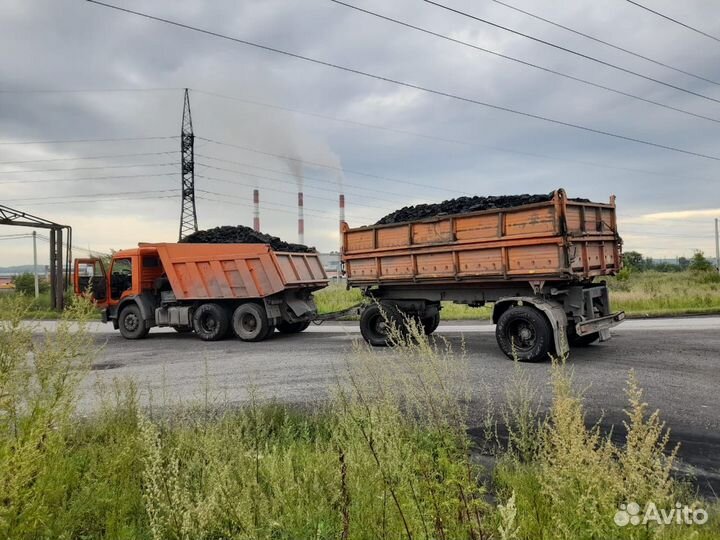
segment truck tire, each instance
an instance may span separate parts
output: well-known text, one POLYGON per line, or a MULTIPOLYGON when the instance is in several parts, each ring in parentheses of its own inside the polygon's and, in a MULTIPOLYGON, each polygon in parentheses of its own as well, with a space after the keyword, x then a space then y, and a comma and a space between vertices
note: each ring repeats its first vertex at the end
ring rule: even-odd
POLYGON ((496 328, 496 339, 501 350, 511 359, 517 359, 523 362, 540 362, 548 359, 548 355, 553 349, 553 333, 549 322, 545 316, 535 308, 526 305, 510 307, 500 316, 496 328))
POLYGON ((141 339, 147 336, 149 330, 146 326, 139 307, 137 304, 133 303, 123 307, 118 318, 118 327, 122 336, 127 339, 141 339))
POLYGON ((301 321, 292 323, 285 321, 281 321, 276 327, 279 332, 287 334, 299 333, 302 332, 308 328, 310 324, 310 321, 301 321))
POLYGON ((440 321, 440 314, 438 311, 434 316, 428 317, 421 319, 421 323, 424 329, 425 335, 430 335, 438 328, 440 321))
POLYGON ((215 341, 223 339, 227 334, 229 327, 228 315, 225 309, 220 305, 213 303, 207 303, 199 306, 193 313, 193 329, 196 335, 201 339, 205 341, 215 341))
POLYGON ((366 342, 375 347, 384 347, 392 344, 388 332, 390 324, 395 324, 399 332, 404 333, 406 330, 404 323, 402 314, 398 308, 391 304, 371 304, 363 310, 360 319, 360 327, 361 333, 366 342))
POLYGON ((233 329, 236 335, 241 341, 252 342, 262 341, 271 334, 274 329, 269 322, 264 307, 254 303, 244 303, 237 307, 233 314, 232 321, 233 329))
POLYGON ((568 333, 568 341, 570 346, 577 347, 586 347, 597 341, 600 337, 599 331, 597 332, 581 336, 574 333, 574 330, 572 333, 568 333))

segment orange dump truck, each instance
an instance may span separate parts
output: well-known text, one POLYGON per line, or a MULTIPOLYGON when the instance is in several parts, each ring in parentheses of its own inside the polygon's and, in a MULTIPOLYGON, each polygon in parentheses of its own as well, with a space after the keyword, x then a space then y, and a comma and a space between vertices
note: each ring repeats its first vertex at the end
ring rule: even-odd
POLYGON ((246 341, 259 341, 266 338, 277 328, 280 332, 293 333, 304 331, 317 313, 311 292, 327 286, 328 281, 317 253, 275 252, 266 244, 242 244, 142 243, 138 247, 114 253, 107 273, 100 258, 75 259, 74 285, 76 294, 90 294, 101 309, 103 322, 111 321, 126 339, 144 338, 152 326, 172 327, 181 332, 194 331, 201 339, 211 341, 224 338, 231 328, 240 339, 246 341))
POLYGON ((343 223, 343 262, 349 287, 360 287, 366 296, 377 301, 367 305, 361 315, 360 326, 363 337, 372 345, 381 346, 388 343, 387 322, 394 319, 400 328, 406 317, 415 317, 429 334, 438 326, 442 300, 478 307, 492 302, 497 342, 506 355, 525 361, 547 360, 549 353, 566 354, 570 345, 585 345, 610 338, 609 328, 624 319, 624 312, 611 312, 608 292, 604 282, 594 283, 595 278, 614 274, 621 268, 621 240, 617 232, 614 196, 608 204, 570 200, 560 188, 549 201, 507 208, 441 216, 403 223, 352 228, 343 223))

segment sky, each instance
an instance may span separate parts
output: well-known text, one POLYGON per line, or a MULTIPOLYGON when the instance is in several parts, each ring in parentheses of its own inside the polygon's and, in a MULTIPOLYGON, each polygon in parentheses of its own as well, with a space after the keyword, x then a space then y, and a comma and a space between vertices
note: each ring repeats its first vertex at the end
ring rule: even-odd
MULTIPOLYGON (((569 195, 604 202, 615 193, 624 248, 657 258, 690 256, 697 248, 714 257, 714 218, 720 216, 720 43, 623 1, 505 0, 508 4, 717 83, 689 76, 593 41, 488 0, 438 0, 442 4, 623 68, 617 69, 517 35, 420 0, 346 0, 350 4, 492 51, 687 112, 669 109, 543 71, 363 13, 327 0, 217 0, 210 2, 183 0, 107 0, 117 5, 331 63, 501 107, 706 155, 701 157, 582 130, 378 80, 123 13, 80 0, 4 0, 0 28, 0 203, 72 227, 75 256, 135 246, 139 242, 177 241, 180 209, 180 133, 184 88, 189 88, 195 137, 197 214, 200 228, 252 223, 252 189, 260 188, 262 231, 297 241, 296 206, 299 175, 305 192, 305 242, 324 251, 338 249, 338 192, 346 193, 346 218, 351 226, 370 224, 398 207, 474 194, 548 193, 562 186, 569 195)), ((720 7, 706 1, 645 0, 651 8, 720 37, 720 7)), ((32 247, 29 229, 0 225, 0 267, 32 262, 32 247)), ((40 237, 39 263, 47 263, 47 243, 40 237)))

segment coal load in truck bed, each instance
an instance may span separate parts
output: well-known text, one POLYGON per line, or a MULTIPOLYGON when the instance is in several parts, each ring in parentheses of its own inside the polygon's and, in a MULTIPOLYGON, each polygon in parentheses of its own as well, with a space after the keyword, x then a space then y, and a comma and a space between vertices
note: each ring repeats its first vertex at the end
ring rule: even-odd
POLYGON ((206 230, 198 231, 184 238, 181 242, 188 243, 229 243, 252 244, 269 244, 274 251, 302 253, 315 253, 316 249, 300 244, 288 243, 277 237, 258 232, 249 227, 239 225, 237 226, 222 226, 206 230))
MULTIPOLYGON (((548 194, 530 194, 514 195, 461 197, 444 201, 440 203, 415 205, 401 208, 385 216, 375 223, 377 225, 403 223, 437 216, 457 214, 486 210, 511 208, 523 205, 552 201, 553 193, 548 194)), ((571 199, 577 201, 590 202, 586 199, 571 199)))

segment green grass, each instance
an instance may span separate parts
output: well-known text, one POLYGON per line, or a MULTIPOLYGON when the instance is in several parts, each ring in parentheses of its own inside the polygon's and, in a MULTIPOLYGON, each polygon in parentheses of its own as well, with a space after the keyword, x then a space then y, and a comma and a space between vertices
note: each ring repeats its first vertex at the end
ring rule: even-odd
POLYGON ((626 311, 631 316, 651 316, 714 313, 720 312, 720 275, 714 272, 690 272, 664 273, 653 271, 626 273, 608 280, 613 308, 626 311))
POLYGON ((647 410, 639 385, 630 373, 627 388, 628 445, 620 446, 585 426, 582 396, 574 387, 572 371, 561 363, 551 365, 553 397, 548 416, 538 415, 531 375, 518 365, 509 367, 508 398, 501 417, 511 430, 508 444, 496 442, 498 465, 491 478, 480 469, 467 430, 468 406, 477 390, 468 385, 466 357, 446 343, 429 340, 417 325, 407 339, 395 332, 396 347, 381 353, 358 344, 350 352, 342 383, 338 381, 332 397, 308 410, 262 400, 251 388, 251 402, 239 407, 224 402, 207 386, 201 402, 155 402, 151 408, 140 408, 136 386, 121 381, 99 389, 100 410, 86 418, 75 412, 80 383, 93 361, 93 342, 84 325, 92 306, 76 302, 53 332, 38 342, 22 323, 25 306, 16 302, 0 325, 0 538, 117 539, 432 539, 632 539, 716 538, 720 531, 719 508, 697 498, 669 475, 675 458, 659 415, 647 410), (652 502, 669 509, 676 501, 701 505, 711 513, 711 522, 703 526, 617 528, 612 519, 619 502, 652 502))

